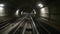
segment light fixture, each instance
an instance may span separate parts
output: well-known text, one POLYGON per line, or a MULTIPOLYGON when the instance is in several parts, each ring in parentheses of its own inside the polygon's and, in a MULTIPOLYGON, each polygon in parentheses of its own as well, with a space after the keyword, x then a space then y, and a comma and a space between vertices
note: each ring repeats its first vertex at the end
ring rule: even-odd
POLYGON ((5 16, 4 9, 5 4, 4 6, 4 4, 0 4, 0 16, 5 16))
POLYGON ((22 16, 23 12, 23 10, 21 13, 22 16))
POLYGON ((0 16, 5 16, 4 9, 3 7, 0 7, 0 16))
POLYGON ((19 13, 19 9, 18 9, 15 14, 17 17, 19 13))
POLYGON ((41 8, 43 7, 43 4, 42 5, 41 3, 37 5, 41 8))
POLYGON ((4 7, 4 4, 0 4, 0 7, 4 7))

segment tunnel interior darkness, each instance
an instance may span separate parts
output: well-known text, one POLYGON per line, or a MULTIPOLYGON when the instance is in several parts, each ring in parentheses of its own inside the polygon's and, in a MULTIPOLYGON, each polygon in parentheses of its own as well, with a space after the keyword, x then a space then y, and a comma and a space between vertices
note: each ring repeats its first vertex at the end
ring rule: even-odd
MULTIPOLYGON (((29 3, 28 2, 27 3, 25 3, 25 6, 23 6, 24 4, 20 7, 19 4, 17 5, 14 2, 9 0, 9 1, 4 1, 4 0, 2 0, 0 1, 0 4, 4 4, 6 6, 2 7, 0 6, 0 9, 1 11, 0 11, 0 16, 3 16, 3 14, 7 16, 7 15, 11 17, 14 16, 15 13, 16 13, 17 9, 22 9, 22 11, 25 11, 25 12, 31 12, 32 10, 35 9, 37 13, 38 16, 42 16, 42 17, 45 17, 50 19, 55 20, 59 22, 59 18, 60 17, 59 14, 60 14, 60 12, 59 12, 59 1, 53 0, 51 1, 51 0, 48 1, 46 0, 46 1, 43 1, 43 0, 41 2, 39 2, 39 0, 38 1, 35 1, 31 3, 34 3, 31 8, 31 6, 29 7, 29 6, 26 6, 26 4, 28 5, 29 3), (41 7, 35 7, 39 5, 36 2, 41 3, 42 2, 42 3, 44 3, 46 6, 43 7, 43 8, 41 8, 42 6, 41 7), (35 4, 36 6, 33 5, 35 4), (46 6, 48 6, 46 7, 46 6), (49 3, 50 2, 50 3, 49 3), (4 8, 4 9, 3 9, 4 8), (4 12, 4 13, 3 13, 4 12)), ((22 1, 21 4, 22 4, 22 1)), ((21 14, 21 11, 20 14, 21 14)), ((31 2, 31 1, 30 1, 31 2)), ((40 4, 41 5, 41 4, 40 4)))
POLYGON ((60 30, 60 0, 0 0, 0 21, 6 20, 12 18, 18 18, 22 16, 23 14, 24 16, 24 13, 28 14, 28 13, 32 14, 32 16, 36 21, 40 21, 45 22, 49 25, 53 27, 58 30, 60 30))

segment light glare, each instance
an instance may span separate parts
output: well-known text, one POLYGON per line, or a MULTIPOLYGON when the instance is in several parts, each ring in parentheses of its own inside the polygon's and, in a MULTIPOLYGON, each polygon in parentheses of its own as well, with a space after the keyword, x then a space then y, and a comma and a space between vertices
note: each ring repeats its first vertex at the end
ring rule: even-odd
POLYGON ((23 12, 23 10, 21 13, 22 16, 23 12))
POLYGON ((38 4, 38 6, 42 8, 43 6, 43 4, 38 4))
POLYGON ((41 13, 45 13, 45 8, 42 8, 41 11, 41 13))
POLYGON ((0 7, 3 7, 4 5, 5 4, 0 4, 0 7))
POLYGON ((19 8, 16 12, 17 17, 19 13, 19 8))
POLYGON ((49 18, 48 17, 48 8, 46 7, 42 8, 40 10, 40 16, 45 17, 49 18))
POLYGON ((0 7, 0 10, 3 10, 3 7, 0 7))
POLYGON ((2 7, 0 7, 0 16, 5 16, 4 12, 4 8, 2 7))

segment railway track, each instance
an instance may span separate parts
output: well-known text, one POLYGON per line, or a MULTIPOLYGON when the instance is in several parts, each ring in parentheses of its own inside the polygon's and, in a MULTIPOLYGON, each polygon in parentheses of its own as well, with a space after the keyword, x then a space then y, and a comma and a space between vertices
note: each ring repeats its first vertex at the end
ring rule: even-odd
POLYGON ((3 34, 51 34, 51 33, 45 26, 44 27, 42 23, 37 22, 33 20, 32 16, 28 15, 24 16, 20 18, 15 22, 10 24, 10 23, 7 22, 6 24, 8 25, 4 26, 6 25, 2 26, 5 27, 4 29, 0 30, 0 33, 3 34))

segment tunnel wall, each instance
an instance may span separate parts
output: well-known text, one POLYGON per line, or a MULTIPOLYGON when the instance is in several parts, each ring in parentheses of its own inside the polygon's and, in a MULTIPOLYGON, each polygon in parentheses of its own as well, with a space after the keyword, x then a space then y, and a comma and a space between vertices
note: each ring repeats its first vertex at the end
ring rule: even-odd
POLYGON ((14 14, 14 10, 9 8, 6 8, 5 11, 7 17, 14 17, 15 15, 14 14))
POLYGON ((35 18, 41 17, 40 16, 40 9, 39 8, 35 8, 36 13, 35 18))
POLYGON ((49 17, 48 14, 49 14, 48 11, 48 7, 43 7, 45 8, 41 8, 40 11, 40 17, 44 18, 48 18, 49 17))
POLYGON ((53 2, 48 5, 49 11, 49 19, 58 23, 60 22, 60 2, 59 1, 55 1, 53 2))

